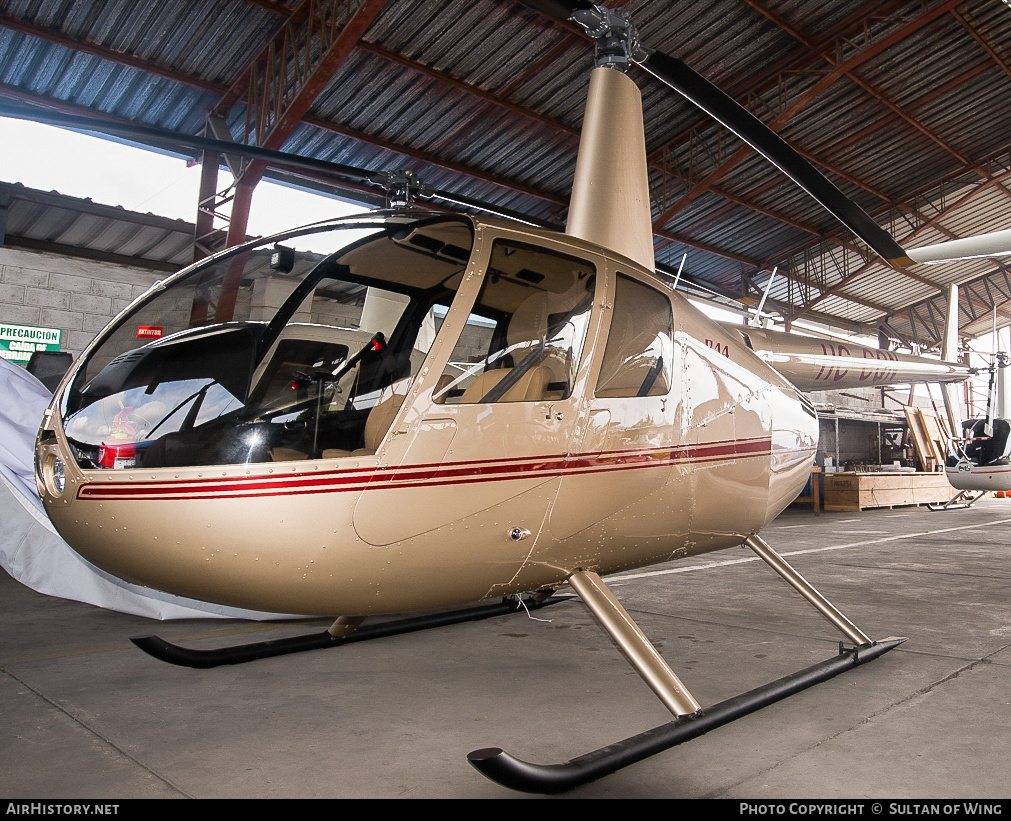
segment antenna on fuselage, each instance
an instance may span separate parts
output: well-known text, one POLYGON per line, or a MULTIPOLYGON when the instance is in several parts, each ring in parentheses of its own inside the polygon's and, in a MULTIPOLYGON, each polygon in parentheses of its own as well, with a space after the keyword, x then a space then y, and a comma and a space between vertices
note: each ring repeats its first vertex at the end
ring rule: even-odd
POLYGON ((687 258, 687 253, 684 253, 672 285, 672 290, 676 290, 687 258))
POLYGON ((767 299, 770 292, 773 281, 778 270, 778 266, 773 268, 773 270, 767 283, 761 299, 758 306, 754 317, 748 320, 748 324, 754 327, 766 327, 766 323, 762 317, 762 312, 767 299))

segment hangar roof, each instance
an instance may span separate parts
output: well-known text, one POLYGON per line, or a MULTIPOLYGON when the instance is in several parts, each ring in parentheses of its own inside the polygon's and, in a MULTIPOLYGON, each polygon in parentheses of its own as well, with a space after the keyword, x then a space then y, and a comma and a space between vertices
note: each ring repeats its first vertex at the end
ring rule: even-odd
MULTIPOLYGON (((0 98, 192 134, 202 132, 208 113, 222 114, 232 138, 371 170, 407 168, 437 187, 560 224, 565 217, 593 48, 581 34, 512 0, 208 0, 196 5, 186 0, 5 0, 0 10, 0 98)), ((1011 8, 1002 0, 682 0, 625 1, 645 43, 687 62, 780 133, 903 244, 913 247, 1009 227, 1011 158, 1011 8)), ((786 319, 824 319, 926 347, 939 341, 947 283, 960 284, 960 330, 971 337, 989 331, 995 304, 1003 326, 1011 303, 1011 279, 1004 261, 988 259, 895 271, 879 261, 817 205, 739 139, 643 72, 633 74, 643 93, 657 260, 676 266, 685 252, 690 277, 745 300, 756 300, 777 266, 769 300, 786 319)))
POLYGON ((189 223, 148 213, 139 213, 79 198, 27 188, 22 185, 0 182, 0 211, 6 218, 0 222, 0 244, 5 246, 112 262, 169 273, 176 271, 191 263, 194 226, 189 223))

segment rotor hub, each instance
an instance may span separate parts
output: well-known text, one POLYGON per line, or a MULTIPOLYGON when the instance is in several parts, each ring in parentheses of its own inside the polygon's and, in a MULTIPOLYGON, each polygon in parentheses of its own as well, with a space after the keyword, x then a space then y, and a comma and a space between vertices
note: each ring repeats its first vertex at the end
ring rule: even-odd
POLYGON ((417 199, 430 197, 432 193, 432 187, 416 176, 409 170, 375 172, 371 178, 373 183, 385 189, 389 208, 402 208, 411 206, 417 199))
POLYGON ((572 15, 571 19, 583 27, 589 37, 594 40, 596 46, 595 67, 610 67, 625 72, 631 62, 641 62, 647 59, 652 51, 640 44, 638 32, 628 12, 623 9, 610 9, 600 5, 596 5, 590 8, 577 10, 572 15))

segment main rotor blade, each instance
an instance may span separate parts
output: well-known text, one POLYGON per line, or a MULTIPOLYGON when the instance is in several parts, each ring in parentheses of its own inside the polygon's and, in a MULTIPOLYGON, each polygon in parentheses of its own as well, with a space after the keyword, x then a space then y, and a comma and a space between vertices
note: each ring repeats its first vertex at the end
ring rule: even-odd
POLYGON ((688 99, 742 139, 774 164, 891 265, 902 268, 913 262, 902 247, 868 215, 768 126, 709 81, 679 60, 661 52, 654 52, 639 64, 643 69, 688 99))
MULTIPOLYGON (((381 172, 374 172, 343 164, 295 154, 166 130, 134 123, 79 116, 4 100, 0 104, 0 115, 79 130, 106 134, 169 150, 197 153, 205 151, 225 155, 237 155, 264 162, 274 168, 323 182, 338 190, 347 190, 382 200, 381 172), (374 189, 374 194, 367 193, 369 188, 374 189)), ((557 230, 558 226, 547 221, 450 191, 430 188, 428 196, 456 206, 475 210, 538 227, 557 230)))
POLYGON ((239 155, 255 160, 260 160, 274 167, 290 171, 306 173, 315 177, 335 178, 359 184, 372 184, 372 172, 346 165, 279 151, 177 132, 141 124, 73 115, 33 106, 28 106, 4 100, 0 105, 0 115, 74 129, 102 133, 172 150, 189 149, 195 152, 207 151, 224 155, 239 155))
MULTIPOLYGON (((702 109, 764 156, 831 213, 886 261, 896 267, 905 267, 913 263, 901 246, 864 211, 768 126, 704 77, 676 58, 647 48, 651 53, 644 59, 634 58, 643 69, 702 109)), ((519 0, 526 6, 564 22, 570 20, 573 13, 593 5, 583 0, 519 0)))
POLYGON ((544 14, 555 18, 562 22, 567 22, 574 11, 591 8, 594 4, 585 0, 518 0, 524 5, 544 14))

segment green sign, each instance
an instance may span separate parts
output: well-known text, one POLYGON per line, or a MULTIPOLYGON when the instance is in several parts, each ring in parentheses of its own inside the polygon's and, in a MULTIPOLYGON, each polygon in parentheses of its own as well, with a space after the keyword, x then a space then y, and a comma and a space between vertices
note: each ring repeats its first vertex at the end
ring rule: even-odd
POLYGON ((36 351, 59 351, 62 334, 60 329, 16 325, 0 323, 0 357, 23 365, 27 364, 32 354, 36 351))

